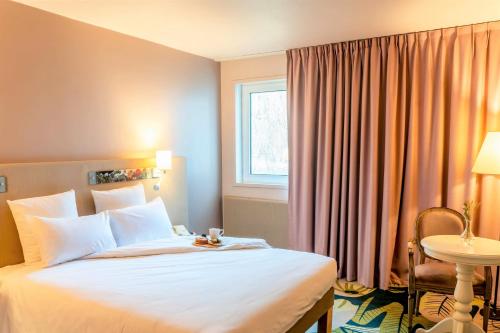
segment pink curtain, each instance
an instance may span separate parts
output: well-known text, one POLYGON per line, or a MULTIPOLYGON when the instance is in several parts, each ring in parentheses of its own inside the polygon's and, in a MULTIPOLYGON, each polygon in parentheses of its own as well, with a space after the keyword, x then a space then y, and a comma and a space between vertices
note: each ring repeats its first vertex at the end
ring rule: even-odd
POLYGON ((365 285, 385 288, 390 284, 391 272, 403 277, 407 269, 407 241, 413 237, 413 223, 418 212, 431 206, 446 206, 460 211, 464 201, 474 199, 482 202, 474 230, 479 235, 498 239, 500 228, 500 180, 492 176, 480 176, 471 173, 473 162, 487 131, 500 130, 500 21, 483 24, 303 48, 287 51, 288 72, 290 150, 289 200, 290 242, 293 248, 328 255, 337 259, 340 277, 359 281, 365 285))

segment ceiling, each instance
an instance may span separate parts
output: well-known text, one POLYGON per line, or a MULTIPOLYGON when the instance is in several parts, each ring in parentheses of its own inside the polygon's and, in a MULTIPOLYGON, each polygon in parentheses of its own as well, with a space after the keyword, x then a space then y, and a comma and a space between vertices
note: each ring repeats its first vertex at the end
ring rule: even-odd
POLYGON ((216 60, 223 60, 278 52, 291 48, 400 33, 417 31, 496 20, 500 20, 500 1, 496 0, 84 0, 15 0, 25 4, 70 18, 216 60))

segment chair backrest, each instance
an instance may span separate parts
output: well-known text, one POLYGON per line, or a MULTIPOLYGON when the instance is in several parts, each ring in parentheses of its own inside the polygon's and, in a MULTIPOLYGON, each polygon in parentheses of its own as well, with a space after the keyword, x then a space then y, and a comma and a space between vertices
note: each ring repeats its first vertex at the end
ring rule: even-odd
POLYGON ((415 238, 419 251, 419 258, 420 263, 424 263, 426 257, 433 259, 425 254, 420 242, 423 238, 434 235, 459 235, 464 231, 466 222, 464 216, 460 213, 452 209, 444 207, 434 207, 422 211, 417 217, 415 225, 415 238))

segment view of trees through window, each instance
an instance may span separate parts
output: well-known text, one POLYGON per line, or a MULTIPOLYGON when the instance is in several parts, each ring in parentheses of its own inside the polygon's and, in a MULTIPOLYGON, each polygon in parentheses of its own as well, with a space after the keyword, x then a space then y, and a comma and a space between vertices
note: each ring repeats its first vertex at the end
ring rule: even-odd
POLYGON ((256 175, 267 175, 288 176, 288 143, 286 91, 270 91, 268 92, 259 92, 251 93, 250 104, 250 133, 251 137, 250 142, 250 173, 256 175))

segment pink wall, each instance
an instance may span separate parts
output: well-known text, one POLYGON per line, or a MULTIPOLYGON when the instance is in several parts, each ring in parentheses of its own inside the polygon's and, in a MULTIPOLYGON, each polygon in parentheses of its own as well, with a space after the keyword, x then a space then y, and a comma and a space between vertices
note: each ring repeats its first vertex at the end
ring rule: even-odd
POLYGON ((149 42, 89 25, 12 2, 0 0, 0 163, 15 162, 102 159, 121 157, 152 156, 155 149, 172 149, 175 155, 186 157, 188 165, 190 219, 192 228, 199 231, 220 223, 220 187, 219 66, 216 62, 149 42))

